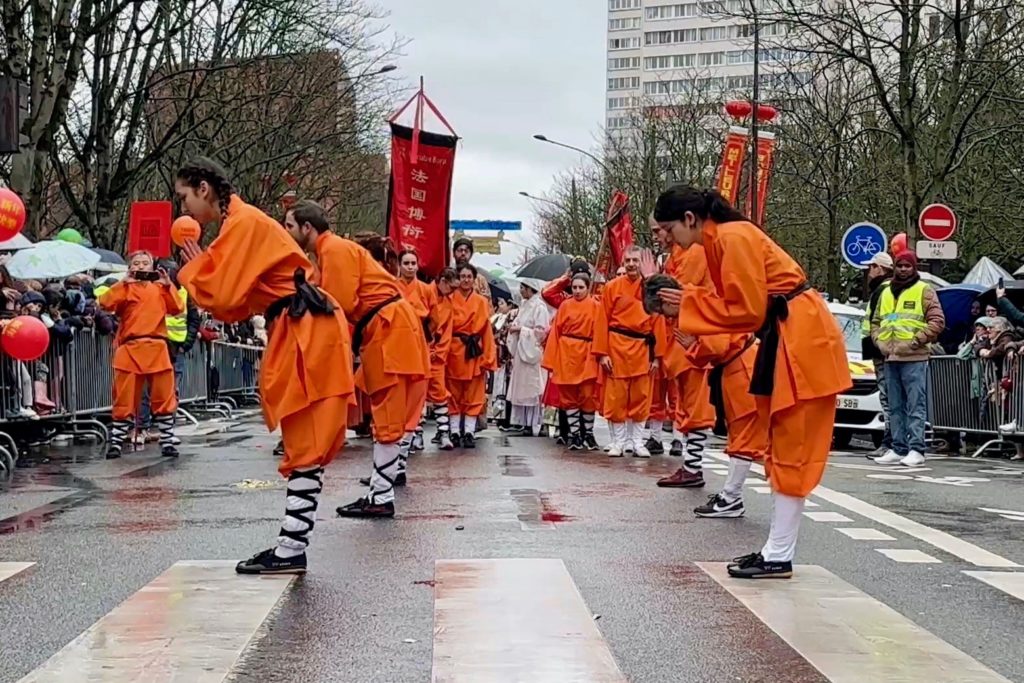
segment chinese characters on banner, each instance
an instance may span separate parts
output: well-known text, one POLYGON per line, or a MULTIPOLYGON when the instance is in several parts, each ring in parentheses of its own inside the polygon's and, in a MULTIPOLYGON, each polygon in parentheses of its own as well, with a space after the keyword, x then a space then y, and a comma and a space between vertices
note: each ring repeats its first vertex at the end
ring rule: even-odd
POLYGON ((128 249, 129 254, 142 250, 150 252, 155 258, 165 258, 171 256, 171 242, 172 204, 166 201, 141 201, 131 203, 129 218, 128 249))
POLYGON ((629 207, 629 196, 621 191, 616 189, 611 197, 605 226, 606 232, 598 258, 597 270, 610 277, 614 275, 615 271, 621 263, 626 249, 634 244, 634 234, 629 207), (604 243, 607 243, 608 249, 604 249, 604 243))
POLYGON ((387 235, 402 249, 409 247, 415 249, 419 257, 420 269, 425 276, 433 278, 447 265, 449 258, 448 228, 455 148, 458 138, 454 136, 419 131, 415 162, 413 164, 413 129, 391 122, 392 142, 387 231, 387 235))
POLYGON ((763 225, 769 184, 773 160, 775 133, 759 131, 757 143, 757 193, 758 203, 756 215, 752 215, 750 195, 747 196, 746 212, 752 221, 759 225, 763 225))
POLYGON ((729 129, 723 150, 722 162, 720 167, 717 186, 720 193, 732 204, 736 204, 743 168, 749 135, 749 131, 745 128, 733 126, 729 129))

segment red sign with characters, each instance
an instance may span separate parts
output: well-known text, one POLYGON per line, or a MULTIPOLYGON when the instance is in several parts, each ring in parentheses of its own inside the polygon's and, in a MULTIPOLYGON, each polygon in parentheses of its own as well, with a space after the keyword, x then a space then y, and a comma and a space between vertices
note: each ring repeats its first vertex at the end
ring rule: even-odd
POLYGON ((758 203, 756 215, 753 215, 751 204, 751 197, 748 193, 746 203, 746 212, 753 222, 763 226, 768 194, 769 183, 772 170, 775 137, 774 133, 759 131, 757 143, 757 193, 758 203))
POLYGON ((144 250, 149 252, 156 258, 165 258, 171 256, 172 203, 167 201, 143 201, 132 203, 129 216, 128 253, 144 250))
POLYGON ((722 162, 719 171, 717 188, 724 198, 734 205, 736 204, 745 155, 748 144, 749 132, 746 128, 731 126, 723 148, 722 162))
POLYGON ((392 123, 391 174, 390 182, 387 235, 401 248, 411 247, 417 252, 422 273, 432 279, 448 264, 449 256, 448 230, 455 149, 458 140, 456 136, 418 131, 418 137, 411 128, 392 123))
POLYGON ((931 241, 945 241, 950 239, 956 231, 957 225, 957 216, 951 208, 943 204, 936 203, 926 206, 922 211, 919 217, 919 229, 922 236, 931 241))

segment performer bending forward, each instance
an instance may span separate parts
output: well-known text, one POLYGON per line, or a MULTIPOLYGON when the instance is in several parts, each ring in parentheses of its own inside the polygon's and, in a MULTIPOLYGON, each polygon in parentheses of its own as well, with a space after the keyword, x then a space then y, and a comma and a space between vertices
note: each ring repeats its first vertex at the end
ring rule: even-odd
POLYGON ((808 285, 804 272, 791 256, 714 191, 702 191, 678 184, 659 196, 654 217, 680 245, 703 244, 715 291, 687 285, 683 290, 662 290, 663 310, 670 316, 677 308, 680 330, 694 336, 730 333, 758 333, 760 340, 750 391, 757 396, 758 409, 770 415, 770 449, 764 465, 773 490, 773 513, 768 541, 760 551, 736 558, 727 570, 732 576, 744 578, 789 578, 792 574, 792 565, 805 499, 820 481, 830 449, 836 407, 835 396, 852 387, 842 335, 823 298, 808 285))
POLYGON ((266 425, 273 431, 280 423, 285 453, 278 470, 288 479, 285 515, 276 546, 237 564, 236 571, 247 574, 282 573, 305 573, 307 563, 305 551, 314 526, 325 466, 334 458, 344 443, 347 407, 354 393, 351 348, 345 315, 332 299, 306 281, 312 265, 279 223, 237 197, 224 171, 214 162, 199 157, 177 173, 176 193, 186 212, 201 223, 220 222, 219 236, 204 251, 192 240, 185 244, 179 280, 196 304, 227 323, 239 322, 258 314, 265 315, 269 337, 260 368, 260 395, 266 425))

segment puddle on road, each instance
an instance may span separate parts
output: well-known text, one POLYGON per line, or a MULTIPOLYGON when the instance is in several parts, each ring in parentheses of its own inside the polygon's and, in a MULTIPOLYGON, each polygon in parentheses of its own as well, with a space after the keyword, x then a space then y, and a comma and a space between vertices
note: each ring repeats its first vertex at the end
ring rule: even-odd
POLYGON ((517 455, 499 455, 497 458, 503 476, 522 477, 533 477, 533 472, 525 456, 517 455))
POLYGON ((575 517, 561 513, 545 494, 535 489, 511 489, 509 494, 516 502, 519 512, 517 516, 524 530, 549 529, 554 528, 556 524, 571 521, 575 517))

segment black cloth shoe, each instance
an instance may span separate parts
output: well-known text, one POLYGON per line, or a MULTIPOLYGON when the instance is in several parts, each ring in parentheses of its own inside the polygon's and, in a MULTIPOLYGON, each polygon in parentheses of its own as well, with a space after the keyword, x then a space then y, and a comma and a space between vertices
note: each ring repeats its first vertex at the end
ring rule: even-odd
POLYGON ((273 455, 277 457, 283 457, 285 454, 285 450, 283 440, 280 440, 273 450, 273 455))
POLYGON ((572 435, 569 445, 569 450, 579 451, 584 449, 583 437, 578 434, 572 435))
POLYGON ((441 440, 441 436, 442 432, 438 430, 431 439, 431 443, 434 444, 439 444, 441 440))
POLYGON ((697 517, 708 518, 736 518, 741 517, 745 514, 745 509, 742 498, 738 498, 734 501, 728 501, 721 493, 717 493, 709 497, 708 501, 704 504, 695 508, 694 512, 697 517))
POLYGON ((166 445, 161 448, 161 457, 175 458, 179 457, 179 452, 175 446, 171 445, 166 445))
POLYGON ((584 438, 584 445, 588 451, 594 451, 600 448, 593 433, 587 433, 584 438))
POLYGON ((651 455, 660 455, 664 454, 664 448, 660 439, 657 439, 652 436, 647 439, 645 445, 651 455))
POLYGON ((792 562, 771 562, 765 561, 761 553, 753 553, 736 559, 726 567, 730 577, 748 579, 763 579, 767 578, 782 579, 792 578, 792 562))
POLYGON ((669 455, 679 457, 683 455, 683 446, 681 441, 677 440, 673 440, 670 446, 669 455))
POLYGON ((460 448, 462 444, 462 436, 460 433, 452 432, 450 436, 451 441, 454 448, 460 448))
POLYGON ((352 503, 337 508, 336 511, 339 517, 360 518, 387 518, 394 517, 395 511, 393 502, 389 502, 381 504, 371 504, 367 498, 360 498, 352 503))
POLYGON ((108 445, 107 452, 106 450, 105 458, 109 460, 114 459, 118 459, 122 457, 122 448, 119 446, 112 446, 108 445))
POLYGON ((514 426, 505 431, 505 435, 512 437, 518 436, 531 437, 535 435, 532 427, 514 426))
POLYGON ((461 444, 464 449, 476 449, 476 440, 474 434, 470 433, 462 435, 461 444))
POLYGON ((307 561, 305 553, 289 558, 281 558, 276 556, 275 549, 271 548, 258 553, 249 559, 239 562, 236 566, 236 572, 240 574, 254 575, 259 574, 305 574, 307 569, 307 561))

